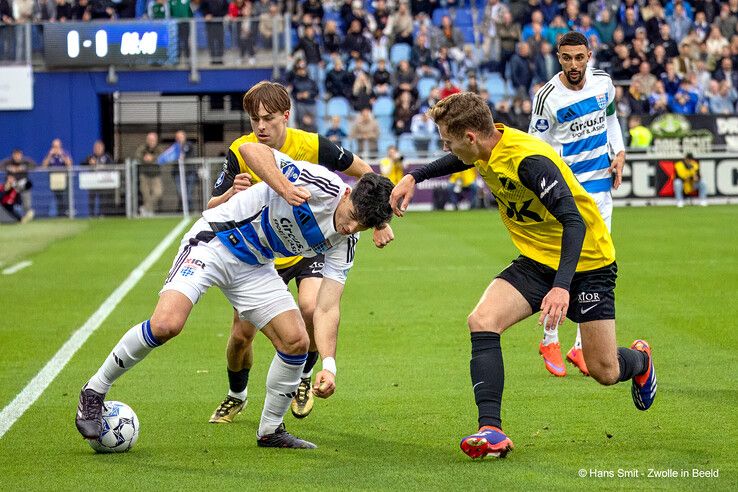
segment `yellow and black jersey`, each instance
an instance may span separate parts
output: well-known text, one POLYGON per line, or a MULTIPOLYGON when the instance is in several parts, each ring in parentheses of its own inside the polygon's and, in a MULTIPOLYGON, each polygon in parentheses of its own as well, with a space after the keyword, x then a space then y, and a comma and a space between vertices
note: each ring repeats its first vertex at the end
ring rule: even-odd
MULTIPOLYGON (((521 254, 558 271, 555 285, 567 288, 574 272, 591 271, 615 262, 615 250, 611 237, 594 201, 577 180, 570 169, 550 145, 528 134, 496 123, 497 128, 503 135, 492 151, 488 161, 477 161, 474 165, 497 200, 501 217, 515 245, 521 254)), ((411 173, 417 182, 470 168, 454 156, 447 156, 411 173)))
MULTIPOLYGON (((320 135, 293 128, 287 128, 285 142, 278 150, 295 160, 304 161, 321 165, 332 171, 344 171, 350 167, 354 158, 353 154, 320 135)), ((222 171, 215 183, 212 196, 219 196, 227 192, 233 184, 236 175, 243 173, 250 173, 252 183, 256 183, 262 180, 245 163, 238 149, 243 143, 257 143, 258 139, 254 133, 250 133, 237 139, 230 145, 222 171)), ((287 268, 299 262, 302 257, 275 259, 275 266, 279 269, 287 268)))

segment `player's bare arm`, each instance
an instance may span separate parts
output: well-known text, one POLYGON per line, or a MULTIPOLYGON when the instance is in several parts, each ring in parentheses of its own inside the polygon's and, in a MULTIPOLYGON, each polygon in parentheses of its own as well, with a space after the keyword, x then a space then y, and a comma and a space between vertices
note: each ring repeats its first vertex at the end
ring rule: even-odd
MULTIPOLYGON (((385 224, 385 226, 381 228, 375 228, 373 232, 373 240, 376 247, 382 248, 389 244, 394 238, 393 230, 389 224, 385 224)), ((352 164, 344 172, 345 174, 359 178, 367 173, 373 172, 372 168, 361 158, 358 155, 354 154, 352 164)))
POLYGON ((340 301, 344 288, 344 284, 324 276, 317 296, 316 307, 313 318, 315 342, 323 362, 323 368, 316 376, 313 391, 316 396, 323 398, 327 398, 335 392, 335 360, 338 328, 340 320, 340 301))
POLYGON ((394 188, 390 196, 390 201, 394 214, 399 217, 402 217, 414 195, 415 189, 415 178, 409 174, 404 176, 394 188))
POLYGON ((296 206, 305 202, 310 196, 309 191, 302 187, 297 187, 286 178, 281 172, 271 148, 263 144, 257 143, 245 143, 237 149, 251 170, 273 189, 291 205, 296 206))
POLYGON ((209 209, 219 205, 229 200, 232 196, 241 191, 248 189, 252 185, 250 173, 240 173, 235 176, 233 185, 229 189, 227 192, 222 195, 211 197, 206 207, 209 209))

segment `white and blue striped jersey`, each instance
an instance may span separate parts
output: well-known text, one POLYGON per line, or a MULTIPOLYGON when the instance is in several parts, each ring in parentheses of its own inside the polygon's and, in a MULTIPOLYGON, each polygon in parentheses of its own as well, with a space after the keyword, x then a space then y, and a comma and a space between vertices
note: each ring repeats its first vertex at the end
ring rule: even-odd
POLYGON ((293 160, 286 155, 274 150, 276 161, 290 181, 309 190, 311 197, 300 206, 291 206, 265 183, 260 182, 236 194, 223 204, 203 212, 202 230, 212 230, 220 241, 239 260, 252 265, 269 263, 276 257, 313 256, 325 254, 323 276, 344 283, 348 272, 353 264, 355 247, 358 240, 358 233, 346 236, 336 231, 334 224, 334 214, 347 187, 338 175, 321 166, 293 160))
POLYGON ((614 99, 615 90, 609 75, 601 70, 587 68, 583 89, 574 91, 566 87, 557 74, 537 92, 534 98, 529 133, 538 137, 550 144, 570 167, 578 180, 588 193, 610 192, 612 182, 611 175, 608 169, 610 165, 610 149, 608 144, 607 117, 615 113, 614 99))

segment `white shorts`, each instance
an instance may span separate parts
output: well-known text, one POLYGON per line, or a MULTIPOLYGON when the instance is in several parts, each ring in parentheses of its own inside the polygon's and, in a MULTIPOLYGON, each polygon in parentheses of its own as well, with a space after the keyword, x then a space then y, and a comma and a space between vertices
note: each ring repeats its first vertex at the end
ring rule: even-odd
POLYGON ((279 314, 297 308, 295 301, 272 263, 261 265, 250 265, 236 259, 218 239, 214 238, 207 242, 195 240, 195 236, 203 230, 204 222, 201 218, 184 237, 160 294, 171 289, 183 294, 196 304, 201 296, 213 285, 217 285, 238 313, 241 319, 249 321, 259 330, 279 314))
POLYGON ((603 219, 607 227, 608 231, 611 231, 611 222, 613 207, 612 195, 610 191, 602 191, 604 192, 590 193, 590 195, 594 200, 603 219))

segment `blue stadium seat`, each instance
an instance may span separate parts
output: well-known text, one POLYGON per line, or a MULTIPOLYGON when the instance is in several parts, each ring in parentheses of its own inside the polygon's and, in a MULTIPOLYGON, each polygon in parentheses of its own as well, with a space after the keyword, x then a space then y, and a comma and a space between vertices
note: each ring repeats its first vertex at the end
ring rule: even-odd
POLYGON ((412 49, 411 46, 405 43, 397 43, 391 47, 390 52, 390 61, 393 66, 397 66, 398 62, 405 60, 409 61, 410 59, 412 49))
POLYGON ((485 86, 489 92, 490 100, 495 103, 507 96, 508 92, 506 84, 504 80, 501 75, 497 72, 490 72, 485 83, 485 86))
POLYGON ((462 34, 464 39, 464 43, 474 44, 475 41, 474 36, 474 27, 471 25, 467 26, 458 26, 462 34))
POLYGON ((414 140, 412 134, 408 133, 404 133, 399 136, 397 146, 398 146, 398 150, 403 156, 408 157, 417 157, 417 152, 415 146, 414 140))
POLYGON ((457 9, 453 21, 454 26, 461 28, 464 27, 473 26, 473 19, 471 10, 467 8, 457 9))
POLYGON ((425 100, 428 96, 433 88, 439 85, 438 81, 431 77, 422 77, 418 83, 417 88, 419 95, 419 100, 425 100))
POLYGON ((433 11, 432 20, 433 25, 438 26, 440 26, 442 17, 448 15, 450 16, 450 12, 448 9, 444 8, 438 8, 433 11))
POLYGON ((378 153, 380 157, 386 156, 389 147, 396 144, 396 140, 394 136, 390 133, 384 133, 378 140, 378 153))
POLYGON ((379 96, 375 101, 372 108, 374 115, 378 117, 383 116, 392 116, 394 109, 394 101, 390 97, 386 96, 379 96))
POLYGON ((342 97, 333 97, 328 101, 327 110, 327 117, 330 117, 336 115, 346 118, 352 114, 352 110, 351 106, 349 102, 346 98, 342 97))
POLYGON ((384 116, 376 116, 377 121, 380 129, 381 134, 385 135, 388 134, 392 134, 393 130, 393 117, 390 115, 386 115, 384 116))

